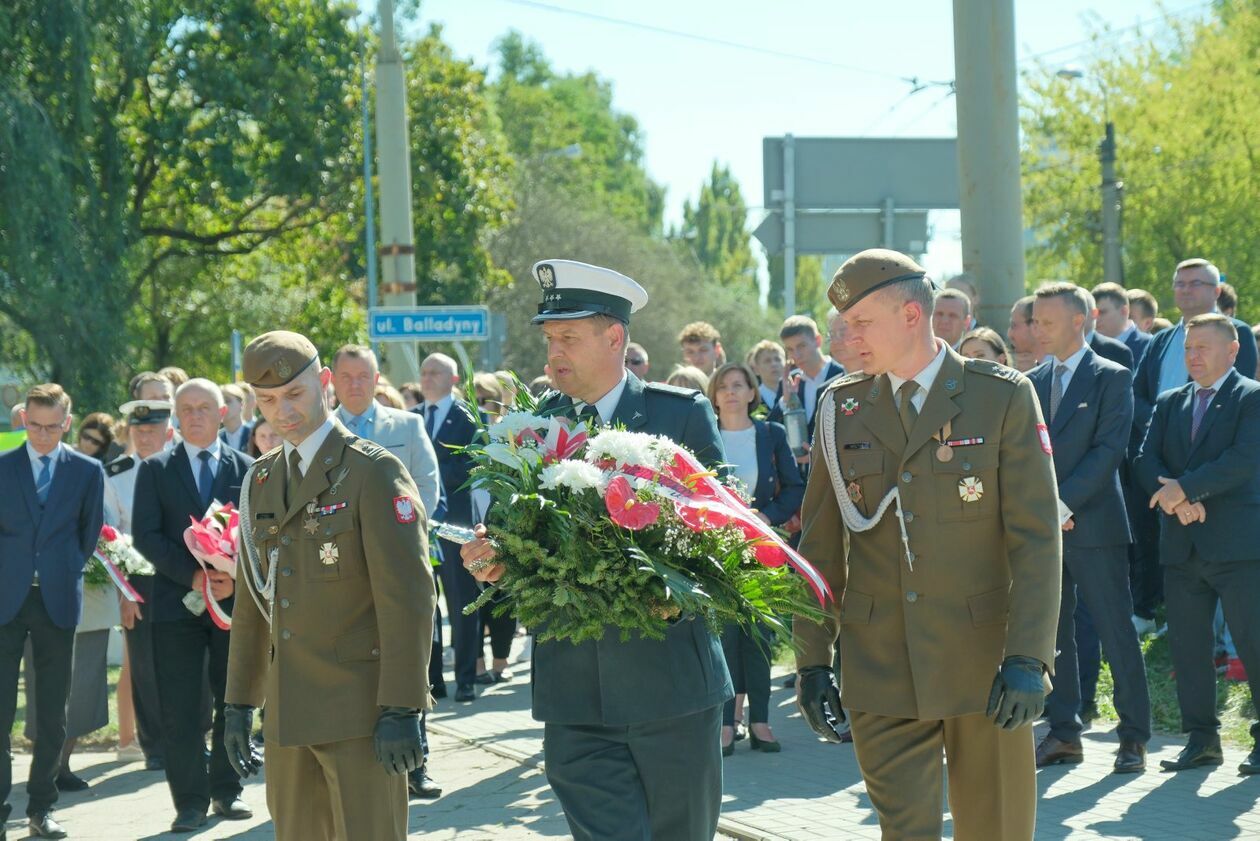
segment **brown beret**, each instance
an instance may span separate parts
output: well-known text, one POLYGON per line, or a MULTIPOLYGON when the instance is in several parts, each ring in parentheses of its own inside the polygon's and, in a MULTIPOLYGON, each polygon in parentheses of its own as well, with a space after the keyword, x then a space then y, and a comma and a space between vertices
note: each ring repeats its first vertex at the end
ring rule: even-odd
POLYGON ((837 310, 843 312, 874 291, 896 282, 926 277, 926 270, 909 257, 896 251, 876 248, 863 251, 850 258, 837 270, 827 291, 828 297, 837 310))
POLYGON ((242 361, 242 374, 244 381, 257 388, 276 388, 286 385, 318 359, 318 353, 314 345, 305 337, 297 333, 286 331, 273 331, 258 336, 244 350, 242 361))

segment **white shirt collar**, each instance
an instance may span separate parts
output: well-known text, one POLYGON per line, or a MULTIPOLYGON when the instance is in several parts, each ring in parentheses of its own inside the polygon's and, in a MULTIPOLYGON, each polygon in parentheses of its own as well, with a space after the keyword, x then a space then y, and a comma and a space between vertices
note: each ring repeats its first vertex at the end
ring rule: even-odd
MULTIPOLYGON (((32 467, 37 471, 42 471, 43 463, 39 460, 43 457, 34 448, 28 439, 25 444, 32 467)), ((57 460, 64 442, 59 442, 57 446, 47 454, 50 458, 50 471, 57 460)))
POLYGON ((324 422, 296 447, 286 440, 283 446, 286 463, 289 459, 291 452, 296 449, 299 455, 299 467, 304 477, 312 463, 315 456, 333 428, 334 417, 330 414, 324 422))
MULTIPOLYGON (((595 401, 594 405, 602 421, 606 424, 610 422, 616 410, 628 381, 628 373, 623 367, 621 379, 602 397, 595 401)), ((587 404, 581 401, 573 401, 579 413, 587 404)))
MULTIPOLYGON (((1224 374, 1209 387, 1210 389, 1214 390, 1215 394, 1219 394, 1225 380, 1233 369, 1232 366, 1226 370, 1224 374)), ((1200 387, 1197 382, 1191 382, 1194 387, 1194 392, 1196 396, 1200 387)))
POLYGON ((800 369, 802 379, 812 384, 819 384, 826 380, 833 360, 826 355, 823 355, 821 365, 815 377, 810 377, 805 373, 803 369, 800 369))
POLYGON ((435 406, 437 411, 441 413, 449 409, 453 402, 453 395, 448 394, 444 397, 435 403, 429 401, 425 401, 426 410, 429 405, 435 406))
POLYGON ((1087 351, 1090 349, 1087 343, 1069 357, 1061 362, 1054 355, 1047 355, 1046 360, 1052 365, 1052 369, 1061 364, 1066 366, 1067 370, 1064 375, 1070 378, 1075 372, 1087 351))
POLYGON ((1115 338, 1119 341, 1127 343, 1127 340, 1137 332, 1136 324, 1130 319, 1126 324, 1125 329, 1115 338))
MULTIPOLYGON (((946 357, 947 345, 943 340, 936 339, 938 349, 936 357, 911 378, 921 387, 914 397, 920 407, 930 391, 946 357)), ((907 380, 900 377, 889 370, 888 374, 893 394, 898 394, 900 388, 907 380)))
POLYGON ((204 448, 198 447, 192 444, 185 438, 182 442, 183 446, 191 464, 197 465, 199 454, 203 449, 210 453, 212 462, 218 462, 221 457, 220 439, 216 436, 213 442, 208 447, 204 448))

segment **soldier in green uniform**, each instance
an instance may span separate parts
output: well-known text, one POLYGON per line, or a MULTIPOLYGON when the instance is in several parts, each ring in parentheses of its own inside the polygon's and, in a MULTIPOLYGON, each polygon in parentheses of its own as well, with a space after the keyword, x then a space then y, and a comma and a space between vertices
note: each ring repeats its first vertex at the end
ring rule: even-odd
POLYGON ((797 618, 798 701, 806 721, 821 737, 838 742, 835 725, 844 718, 830 664, 838 636, 844 695, 858 761, 886 840, 940 838, 944 756, 948 760, 949 798, 956 839, 1033 839, 1036 795, 1032 723, 1041 712, 1054 658, 1061 568, 1061 543, 1050 442, 1031 383, 1021 373, 985 360, 962 358, 932 334, 933 288, 920 265, 900 253, 875 248, 852 257, 836 273, 828 294, 847 323, 846 343, 860 357, 862 370, 835 382, 820 399, 812 470, 803 507, 800 552, 826 576, 839 601, 823 625, 797 618))
POLYGON ((405 839, 407 827, 407 773, 422 763, 419 714, 430 705, 427 664, 430 651, 435 592, 427 555, 427 517, 407 468, 384 448, 351 434, 330 414, 322 396, 332 376, 306 337, 278 330, 256 338, 243 352, 243 377, 254 387, 263 416, 284 437, 285 444, 256 461, 242 488, 242 550, 237 581, 250 594, 237 599, 229 652, 225 741, 230 761, 243 777, 255 773, 260 765, 249 738, 253 710, 266 704, 264 738, 268 806, 280 841, 341 841, 405 839))
MULTIPOLYGON (((566 814, 573 837, 579 841, 708 841, 716 832, 722 789, 720 742, 721 705, 734 694, 720 644, 699 619, 683 618, 671 625, 663 641, 634 638, 623 643, 613 627, 601 639, 576 645, 566 640, 536 643, 533 652, 533 716, 545 723, 544 742, 546 775, 566 814)), ((643 382, 624 367, 630 313, 647 302, 647 292, 633 280, 611 270, 566 260, 544 260, 532 268, 545 296, 533 323, 540 324, 547 344, 550 375, 558 391, 544 397, 541 413, 582 417, 636 431, 666 436, 693 451, 704 464, 716 467, 724 458, 713 407, 699 392, 643 382)), ((461 549, 465 564, 480 581, 495 581, 502 573, 490 541, 481 536, 461 549)))

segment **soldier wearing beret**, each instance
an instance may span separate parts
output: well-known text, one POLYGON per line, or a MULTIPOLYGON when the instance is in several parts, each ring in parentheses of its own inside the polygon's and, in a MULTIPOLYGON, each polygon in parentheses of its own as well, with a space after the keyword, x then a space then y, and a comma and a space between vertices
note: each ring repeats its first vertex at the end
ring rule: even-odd
MULTIPOLYGON (((564 809, 573 837, 579 841, 641 841, 646 838, 694 841, 712 838, 716 831, 722 787, 720 744, 721 706, 734 695, 720 644, 700 620, 685 618, 671 625, 664 640, 622 639, 611 626, 600 640, 575 644, 567 640, 535 643, 533 654, 533 716, 545 723, 544 748, 547 779, 564 809)), ((694 452, 703 463, 713 467, 723 462, 722 446, 712 406, 698 391, 642 382, 623 366, 630 314, 647 303, 647 292, 632 279, 611 270, 567 260, 544 260, 533 267, 544 296, 535 319, 545 337, 552 381, 558 390, 545 395, 539 410, 668 437, 694 452)), ((482 525, 476 528, 480 537, 461 549, 465 565, 481 581, 494 581, 503 573, 482 525)))
POLYGON ((322 397, 332 375, 306 337, 278 330, 256 338, 244 351, 243 375, 254 388, 263 417, 284 437, 285 445, 260 458, 246 480, 242 500, 242 553, 238 578, 244 589, 234 616, 228 667, 226 744, 229 758, 242 777, 257 772, 260 763, 250 740, 253 709, 266 705, 264 736, 268 806, 280 841, 405 839, 407 823, 407 773, 422 763, 419 714, 431 704, 427 678, 435 595, 427 558, 426 511, 404 465, 380 446, 352 435, 329 411, 322 397))
POLYGON ((818 460, 806 486, 800 552, 823 572, 839 599, 824 624, 797 619, 798 703, 807 722, 824 739, 839 741, 834 725, 845 719, 831 667, 834 644, 840 643, 844 693, 857 759, 886 839, 940 838, 944 756, 948 760, 949 798, 956 839, 1033 839, 1036 795, 1032 723, 1042 711, 1054 654, 1062 558, 1050 440, 1030 381, 1011 369, 981 359, 965 359, 932 335, 933 288, 923 269, 903 254, 875 248, 854 256, 838 270, 828 293, 847 324, 846 342, 861 360, 862 370, 838 380, 821 397, 814 451, 818 460))

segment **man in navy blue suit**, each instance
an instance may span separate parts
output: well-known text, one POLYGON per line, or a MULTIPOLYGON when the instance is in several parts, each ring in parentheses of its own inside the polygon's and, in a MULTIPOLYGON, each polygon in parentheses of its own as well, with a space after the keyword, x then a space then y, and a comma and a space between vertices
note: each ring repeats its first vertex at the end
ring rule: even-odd
MULTIPOLYGON (((458 364, 446 354, 434 353, 425 358, 420 368, 420 388, 425 401, 411 410, 425 417, 425 426, 436 452, 441 480, 447 506, 446 522, 463 526, 473 526, 471 490, 463 487, 468 478, 472 463, 470 458, 456 452, 456 448, 468 445, 477 433, 477 425, 471 410, 453 393, 459 382, 458 364)), ((479 596, 480 589, 473 577, 459 562, 459 546, 440 539, 443 561, 438 570, 446 603, 455 655, 454 669, 456 686, 455 701, 463 703, 475 701, 476 658, 482 649, 479 620, 476 614, 465 616, 462 610, 479 596)))
MULTIPOLYGON (((1240 342, 1233 320, 1219 314, 1203 314, 1186 322, 1184 361, 1192 382, 1158 396, 1148 432, 1135 463, 1135 470, 1151 496, 1150 505, 1162 511, 1160 557, 1164 566, 1168 632, 1183 730, 1189 734, 1187 745, 1175 760, 1160 761, 1167 771, 1222 764, 1215 688, 1213 616, 1219 600, 1248 676, 1253 702, 1260 697, 1260 503, 1260 384, 1234 371, 1240 342)), ((1244 774, 1260 774, 1260 723, 1252 723, 1251 734, 1257 743, 1239 769, 1244 774)))
POLYGON ((1121 342, 1126 345, 1132 354, 1135 366, 1140 363, 1152 339, 1151 335, 1139 329, 1130 316, 1130 302, 1125 289, 1119 283, 1105 282, 1094 287, 1091 292, 1094 297, 1096 306, 1095 329, 1104 336, 1121 342))
MULTIPOLYGON (((845 373, 845 368, 821 352, 822 337, 816 323, 809 316, 797 315, 786 319, 780 329, 780 338, 789 360, 794 367, 793 376, 796 381, 796 390, 807 419, 807 440, 813 441, 814 423, 818 403, 817 397, 830 382, 845 373)), ((768 417, 770 421, 782 423, 784 410, 782 394, 768 417)))
POLYGON ((238 505, 242 479, 252 459, 218 439, 219 424, 226 410, 220 388, 209 380, 194 378, 181 385, 175 394, 175 410, 180 422, 182 442, 142 462, 137 475, 132 520, 134 545, 157 569, 147 613, 153 622, 153 646, 163 730, 166 776, 176 810, 172 832, 191 832, 206 824, 208 808, 227 819, 247 819, 253 813, 241 798, 241 780, 229 764, 223 742, 229 633, 215 626, 206 609, 194 614, 187 601, 191 591, 200 592, 207 577, 212 595, 226 613, 232 613, 234 584, 231 576, 213 569, 206 573, 184 544, 183 534, 193 516, 200 521, 213 501, 238 505), (210 762, 207 770, 202 706, 204 689, 203 673, 207 657, 214 708, 210 762))
POLYGON ((0 509, 0 670, 0 839, 11 809, 8 798, 13 783, 9 736, 15 715, 19 666, 27 638, 32 644, 34 673, 40 689, 33 714, 39 734, 27 783, 29 830, 33 837, 62 838, 67 834, 50 815, 59 794, 55 782, 66 731, 66 704, 70 687, 75 628, 81 618, 83 567, 95 548, 103 522, 104 472, 99 462, 78 453, 61 443, 72 422, 70 397, 58 384, 42 384, 29 390, 21 416, 27 433, 26 444, 0 457, 0 493, 7 501, 0 509))
POLYGON ((1059 283, 1043 287, 1035 293, 1033 330, 1048 360, 1029 373, 1048 423, 1060 499, 1063 536, 1063 571, 1054 688, 1046 703, 1051 729, 1037 749, 1037 767, 1083 761, 1081 703, 1074 616, 1077 598, 1085 603, 1112 667, 1116 688, 1120 746, 1113 768, 1117 773, 1137 772, 1145 769, 1146 744, 1150 737, 1150 704, 1143 660, 1131 618, 1127 550, 1131 538, 1118 471, 1125 457, 1132 420, 1131 372, 1101 357, 1084 343, 1084 327, 1093 303, 1089 293, 1073 284, 1059 283))

